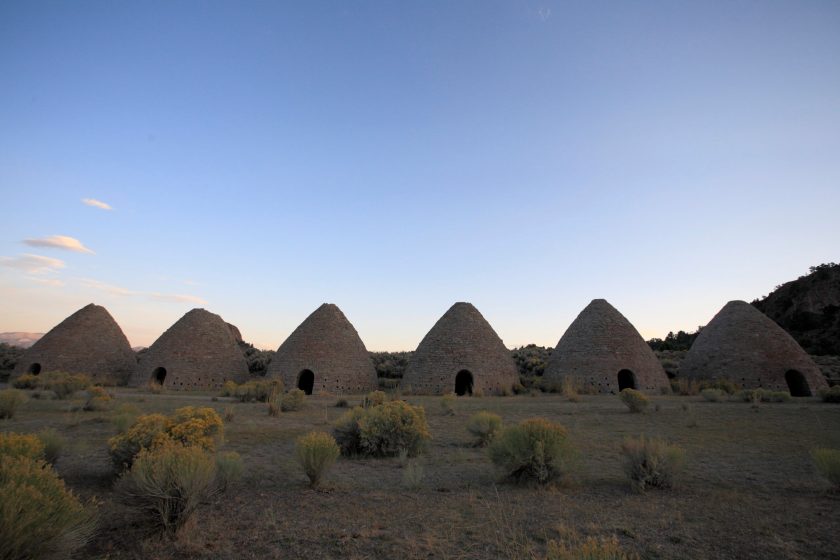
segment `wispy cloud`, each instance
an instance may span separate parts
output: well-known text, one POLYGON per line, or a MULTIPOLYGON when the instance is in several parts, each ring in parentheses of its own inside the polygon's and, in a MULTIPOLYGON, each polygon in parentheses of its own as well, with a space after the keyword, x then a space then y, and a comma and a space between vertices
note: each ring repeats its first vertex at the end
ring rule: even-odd
POLYGON ((82 279, 81 284, 86 287, 93 289, 112 295, 123 297, 142 297, 156 301, 172 303, 189 303, 199 305, 206 305, 207 301, 197 296, 185 294, 171 294, 156 292, 147 292, 137 291, 91 279, 82 279))
POLYGON ((65 282, 59 279, 55 278, 43 278, 30 276, 26 276, 27 280, 29 280, 38 284, 54 287, 61 287, 65 286, 65 282))
POLYGON ((141 293, 124 288, 91 279, 82 279, 81 284, 86 287, 107 293, 112 295, 121 296, 131 296, 138 295, 141 293))
POLYGON ((24 254, 17 257, 0 257, 0 265, 21 270, 27 273, 36 275, 49 273, 65 267, 64 261, 54 258, 39 255, 29 254, 24 254))
POLYGON ((28 238, 23 241, 27 245, 39 247, 57 248, 81 253, 96 254, 92 250, 84 246, 79 240, 72 237, 57 235, 41 238, 28 238))
POLYGON ((552 13, 551 8, 546 6, 539 7, 537 12, 539 17, 541 21, 545 22, 550 18, 552 13))
POLYGON ((114 209, 110 205, 102 201, 95 199, 89 198, 85 198, 81 201, 86 205, 104 210, 108 210, 109 211, 114 209))
POLYGON ((157 301, 181 303, 191 303, 199 305, 206 305, 207 301, 199 297, 190 295, 180 294, 166 294, 153 292, 146 295, 157 301))

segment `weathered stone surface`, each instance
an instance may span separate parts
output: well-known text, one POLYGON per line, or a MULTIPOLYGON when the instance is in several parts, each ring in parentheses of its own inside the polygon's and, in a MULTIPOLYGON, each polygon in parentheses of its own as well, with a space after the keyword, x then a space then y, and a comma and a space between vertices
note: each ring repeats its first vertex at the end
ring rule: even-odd
POLYGON ((513 358, 501 339, 477 309, 471 303, 459 302, 453 305, 437 322, 423 339, 409 361, 401 386, 407 391, 416 394, 446 394, 456 391, 456 377, 463 369, 471 373, 473 392, 481 391, 486 395, 506 394, 518 382, 518 373, 513 358))
POLYGON ((794 339, 771 319, 745 301, 731 301, 725 305, 701 332, 680 366, 680 377, 699 379, 728 379, 748 388, 763 388, 780 391, 790 390, 786 377, 788 371, 795 370, 803 375, 811 392, 815 393, 817 389, 827 387, 827 383, 819 368, 794 339))
POLYGON ((237 344, 229 325, 219 316, 203 309, 193 309, 187 313, 159 337, 142 356, 131 385, 141 386, 156 380, 160 368, 164 368, 163 388, 174 390, 215 389, 221 387, 226 380, 241 382, 248 378, 248 368, 245 359, 237 344))
POLYGON ((269 365, 267 376, 281 378, 286 388, 305 388, 300 385, 301 373, 308 369, 313 375, 311 390, 313 394, 325 393, 340 394, 368 392, 377 389, 377 376, 370 356, 356 330, 337 305, 324 303, 300 324, 280 346, 269 365))
POLYGON ((544 382, 558 384, 570 376, 586 391, 595 391, 601 393, 617 393, 625 386, 619 387, 619 372, 626 370, 632 371, 632 380, 637 390, 657 394, 661 391, 671 391, 667 375, 653 352, 635 328, 623 315, 604 299, 595 299, 582 311, 562 336, 549 359, 544 375, 544 382))
POLYGON ((243 340, 240 330, 234 325, 230 323, 226 323, 230 330, 232 335, 233 335, 234 339, 237 343, 242 342, 243 340))
POLYGON ((40 372, 57 371, 90 374, 97 383, 114 385, 127 383, 136 368, 137 361, 126 337, 113 318, 105 308, 94 304, 89 304, 71 315, 51 330, 27 350, 15 369, 15 377, 38 368, 40 372))

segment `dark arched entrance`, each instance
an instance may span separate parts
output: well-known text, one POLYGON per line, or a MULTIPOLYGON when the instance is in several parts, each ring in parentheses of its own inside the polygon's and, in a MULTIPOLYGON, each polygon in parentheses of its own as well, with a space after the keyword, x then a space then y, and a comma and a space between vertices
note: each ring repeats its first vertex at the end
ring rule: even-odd
POLYGON ((313 391, 314 385, 314 374, 310 369, 305 369, 300 372, 298 377, 298 381, 297 385, 298 389, 304 391, 306 395, 311 395, 313 391))
POLYGON ((473 393, 473 375, 467 370, 462 370, 457 373, 455 380, 455 393, 460 396, 473 393))
POLYGON ((166 369, 162 367, 157 367, 153 372, 151 377, 151 381, 160 385, 163 385, 166 377, 167 373, 166 369))
POLYGON ((619 392, 623 390, 628 388, 633 389, 637 388, 635 376, 631 370, 627 369, 623 369, 618 372, 618 380, 619 392))
POLYGON ((788 370, 785 374, 785 379, 789 388, 791 396, 796 397, 808 397, 812 396, 812 393, 806 379, 802 373, 796 370, 788 370))
POLYGON ((29 367, 27 371, 27 373, 29 373, 33 375, 38 375, 41 371, 41 364, 39 363, 32 363, 29 367))

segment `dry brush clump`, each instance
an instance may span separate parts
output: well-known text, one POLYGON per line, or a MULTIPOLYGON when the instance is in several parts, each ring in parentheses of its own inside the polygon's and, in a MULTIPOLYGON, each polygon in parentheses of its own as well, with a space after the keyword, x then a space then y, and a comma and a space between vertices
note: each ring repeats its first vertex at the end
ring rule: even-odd
POLYGON ((13 389, 8 389, 0 390, 0 419, 9 419, 13 418, 19 407, 25 402, 26 398, 25 394, 21 391, 11 388, 13 389))
POLYGON ((782 403, 789 402, 792 398, 789 392, 783 391, 772 391, 758 388, 760 389, 743 390, 735 394, 734 398, 743 402, 752 403, 754 404, 763 402, 766 403, 782 403))
POLYGON ((41 431, 37 434, 38 439, 40 440, 44 447, 44 457, 46 461, 54 466, 63 449, 65 444, 64 438, 53 428, 48 428, 41 431))
POLYGON ((284 412, 296 411, 304 407, 306 394, 302 389, 293 389, 287 393, 283 394, 280 403, 280 410, 284 412))
POLYGON ((827 389, 823 389, 819 390, 818 394, 822 401, 828 403, 840 403, 840 385, 836 385, 827 389))
POLYGON ((380 390, 376 390, 368 393, 363 397, 362 404, 362 408, 369 408, 383 404, 388 400, 388 396, 385 392, 380 390))
POLYGON ((478 447, 483 447, 489 445, 502 429, 502 420, 499 415, 485 411, 481 411, 471 416, 467 423, 466 428, 474 437, 474 444, 478 447))
POLYGON ((631 486, 636 492, 643 492, 648 488, 670 488, 674 486, 677 478, 685 465, 685 453, 683 449, 674 445, 670 445, 659 439, 652 439, 642 436, 638 438, 628 438, 622 443, 621 450, 624 460, 624 470, 630 480, 631 486))
POLYGON ((95 514, 93 508, 83 506, 73 493, 69 491, 53 469, 43 458, 43 445, 34 435, 0 434, 0 558, 6 559, 29 558, 40 558, 63 555, 67 556, 87 542, 95 530, 95 514))
POLYGON ((456 395, 453 393, 449 393, 440 397, 440 404, 443 415, 455 415, 455 411, 456 395))
POLYGON ((644 393, 627 387, 620 392, 619 397, 632 413, 641 413, 645 411, 649 404, 649 399, 644 393))
POLYGON ((111 438, 108 442, 113 465, 117 472, 130 468, 136 455, 143 449, 150 449, 170 441, 186 446, 196 446, 213 453, 217 444, 223 440, 224 428, 222 420, 213 408, 185 407, 179 409, 170 417, 160 414, 152 414, 139 417, 128 430, 111 438))
POLYGON ((811 453, 812 458, 819 474, 832 485, 835 491, 840 491, 840 450, 836 449, 822 448, 816 448, 811 453))
POLYGON ((73 374, 57 371, 52 371, 43 373, 39 375, 25 374, 18 377, 12 383, 13 387, 20 389, 40 389, 52 391, 57 399, 63 400, 71 396, 76 392, 86 388, 92 384, 90 376, 83 374, 73 374))
POLYGON ((88 396, 82 410, 89 411, 106 411, 110 409, 113 403, 113 398, 111 394, 102 387, 96 386, 89 386, 86 390, 88 396))
POLYGON ((569 474, 576 456, 575 451, 567 436, 567 431, 563 426, 541 418, 527 419, 516 426, 506 428, 489 446, 489 455, 492 462, 501 469, 505 478, 517 482, 534 482, 542 484, 561 479, 569 474))
POLYGON ((318 486, 327 472, 333 465, 340 454, 340 449, 334 437, 324 432, 313 431, 297 439, 295 450, 297 461, 310 481, 310 487, 318 486))
POLYGON ((381 457, 398 455, 403 450, 410 456, 418 455, 423 449, 430 436, 423 407, 410 405, 403 401, 391 401, 369 408, 357 407, 347 412, 335 423, 333 433, 343 455, 365 455, 381 457))
POLYGON ((200 447, 181 445, 172 440, 167 440, 151 448, 144 448, 136 455, 130 470, 121 477, 116 488, 123 504, 152 521, 155 526, 169 532, 176 532, 189 522, 200 503, 212 497, 219 489, 216 463, 213 456, 200 447))

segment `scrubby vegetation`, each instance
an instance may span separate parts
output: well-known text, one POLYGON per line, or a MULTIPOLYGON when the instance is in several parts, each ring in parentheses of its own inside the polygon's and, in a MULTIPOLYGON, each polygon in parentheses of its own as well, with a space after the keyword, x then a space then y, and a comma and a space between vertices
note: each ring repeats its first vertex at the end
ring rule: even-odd
POLYGON ((117 486, 117 491, 124 504, 138 512, 157 526, 169 532, 176 532, 188 522, 200 504, 219 490, 214 457, 199 446, 184 446, 169 438, 153 447, 141 449, 135 457, 130 470, 123 475, 117 486))
POLYGON ((44 449, 43 455, 45 459, 49 464, 54 465, 61 454, 65 444, 64 438, 53 428, 47 428, 40 431, 37 436, 43 445, 44 449))
POLYGON ((632 413, 641 413, 645 411, 649 405, 649 398, 643 393, 634 389, 626 388, 620 392, 619 396, 621 400, 632 413))
POLYGON ((502 427, 502 420, 499 415, 485 411, 481 411, 471 416, 467 423, 466 428, 475 438, 475 445, 481 447, 487 446, 500 432, 502 427))
POLYGON ((560 425, 541 418, 533 418, 503 430, 499 436, 493 440, 489 448, 489 455, 493 463, 501 469, 506 479, 518 482, 533 482, 544 484, 568 475, 575 455, 573 448, 568 439, 566 429, 560 425))
POLYGON ((218 453, 216 457, 217 479, 217 483, 219 490, 223 492, 227 490, 230 485, 238 482, 241 478, 243 473, 244 467, 242 459, 239 453, 230 451, 218 453))
POLYGON ((665 339, 653 338, 647 341, 652 350, 659 352, 670 351, 685 351, 689 350, 693 343, 699 335, 703 328, 700 325, 695 332, 686 332, 681 330, 676 333, 670 332, 666 335, 665 339))
POLYGON ((378 406, 384 403, 388 400, 387 394, 382 391, 379 390, 368 393, 363 399, 362 402, 362 406, 365 408, 373 407, 374 406, 378 406))
POLYGON ((306 396, 305 392, 299 389, 293 389, 282 396, 280 407, 281 411, 285 412, 296 411, 300 409, 304 406, 306 396))
POLYGON ((773 403, 780 403, 789 402, 792 398, 789 392, 785 391, 772 391, 763 389, 741 390, 735 397, 743 402, 754 403, 758 402, 773 403))
POLYGON ((110 409, 113 403, 113 399, 110 393, 101 387, 95 386, 91 386, 86 389, 88 395, 83 409, 86 411, 105 411, 110 409))
POLYGON ((840 385, 834 386, 827 389, 822 389, 818 392, 819 396, 823 402, 830 403, 840 403, 840 385))
POLYGON ((17 410, 26 400, 24 393, 16 389, 5 389, 0 391, 0 419, 8 419, 13 418, 17 410))
POLYGON ((440 401, 441 410, 443 414, 450 415, 455 415, 455 411, 456 395, 452 393, 441 396, 440 401))
POLYGON ((171 418, 161 414, 152 414, 139 417, 127 431, 112 438, 108 442, 113 466, 118 472, 132 467, 133 461, 142 449, 152 449, 170 442, 189 447, 198 447, 206 451, 214 452, 217 445, 223 440, 224 430, 223 422, 215 410, 208 408, 185 407, 177 410, 171 418))
POLYGON ((333 432, 343 454, 348 455, 360 454, 378 457, 395 456, 404 451, 410 456, 414 456, 421 452, 430 436, 423 407, 412 406, 403 401, 390 401, 377 406, 367 408, 357 407, 345 413, 335 424, 333 432))
POLYGON ((836 449, 820 448, 812 450, 812 458, 819 474, 833 486, 835 490, 840 490, 840 450, 836 449))
POLYGON ((65 399, 71 396, 75 393, 91 385, 91 379, 88 375, 80 374, 72 374, 56 371, 51 372, 45 372, 39 375, 24 374, 14 379, 12 383, 13 387, 20 389, 40 389, 53 391, 57 399, 65 399))
POLYGON ((234 397, 244 403, 251 402, 267 402, 272 395, 283 391, 283 382, 279 379, 269 379, 265 380, 252 380, 239 385, 232 381, 226 381, 220 395, 234 397))
POLYGON ((626 439, 622 444, 621 450, 624 460, 624 469, 634 490, 641 493, 648 488, 670 488, 674 486, 675 482, 685 463, 685 454, 682 449, 674 445, 670 445, 659 439, 653 439, 642 437, 626 439))
POLYGON ((313 431, 297 439, 295 450, 297 461, 310 481, 310 486, 317 487, 326 473, 340 455, 340 449, 334 437, 326 433, 313 431))

